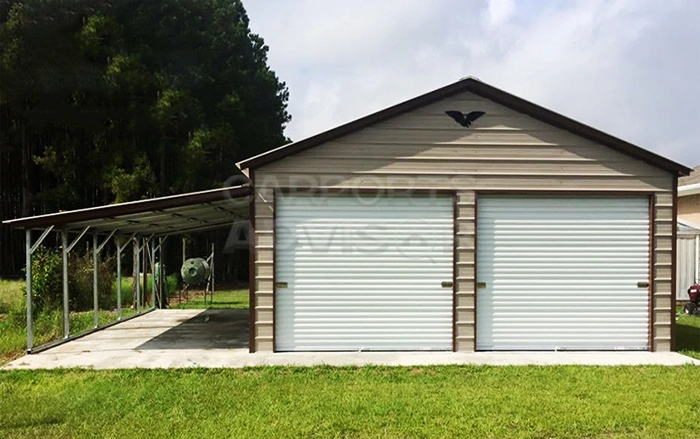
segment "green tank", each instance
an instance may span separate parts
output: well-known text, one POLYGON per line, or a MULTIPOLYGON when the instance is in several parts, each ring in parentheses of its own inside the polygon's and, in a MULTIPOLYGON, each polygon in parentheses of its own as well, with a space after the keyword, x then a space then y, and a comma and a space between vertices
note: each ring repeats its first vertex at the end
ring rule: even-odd
POLYGON ((208 263, 202 258, 192 258, 185 261, 181 268, 181 275, 184 282, 190 285, 200 285, 206 282, 210 275, 210 268, 208 263))

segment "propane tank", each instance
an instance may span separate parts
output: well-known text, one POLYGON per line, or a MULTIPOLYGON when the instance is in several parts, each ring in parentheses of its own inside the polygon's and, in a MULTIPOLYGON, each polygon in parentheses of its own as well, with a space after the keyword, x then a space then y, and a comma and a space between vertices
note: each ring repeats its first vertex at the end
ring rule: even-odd
POLYGON ((208 263, 202 258, 192 258, 185 261, 181 268, 181 275, 184 282, 190 285, 200 285, 206 282, 210 275, 210 268, 208 263))

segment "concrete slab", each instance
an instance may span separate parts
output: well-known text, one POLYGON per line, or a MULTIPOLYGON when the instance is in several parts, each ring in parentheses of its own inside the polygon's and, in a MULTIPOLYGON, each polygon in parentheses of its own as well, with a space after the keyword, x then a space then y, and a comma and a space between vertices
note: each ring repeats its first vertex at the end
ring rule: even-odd
POLYGON ((676 366, 687 364, 700 365, 700 361, 675 353, 627 352, 489 352, 467 353, 441 352, 361 352, 317 353, 263 353, 249 354, 247 344, 248 337, 247 310, 159 310, 37 354, 25 356, 6 365, 5 369, 93 368, 98 369, 142 368, 237 368, 259 366, 310 366, 321 365, 344 366, 382 365, 393 366, 462 365, 589 365, 596 366, 633 365, 653 365, 676 366))

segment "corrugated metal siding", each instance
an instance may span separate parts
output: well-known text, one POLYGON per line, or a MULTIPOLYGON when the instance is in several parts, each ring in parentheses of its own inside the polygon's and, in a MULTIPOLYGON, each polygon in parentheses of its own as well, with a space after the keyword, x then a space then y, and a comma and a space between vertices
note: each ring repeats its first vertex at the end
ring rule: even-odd
POLYGON ((649 202, 648 198, 552 197, 478 197, 478 221, 477 282, 486 286, 477 288, 477 350, 610 349, 648 349, 649 289, 637 287, 637 282, 647 282, 649 278, 649 202))
POLYGON ((453 199, 448 197, 286 196, 278 193, 277 201, 276 282, 287 282, 287 288, 276 288, 276 351, 385 350, 453 350, 452 325, 453 293, 451 287, 443 288, 440 283, 453 279, 453 199))
POLYGON ((677 239, 677 254, 676 299, 686 301, 689 299, 687 292, 688 288, 696 282, 698 266, 696 266, 698 250, 695 237, 682 237, 677 239))
MULTIPOLYGON (((469 227, 474 226, 472 209, 475 190, 538 191, 570 193, 582 191, 654 194, 655 235, 653 245, 656 258, 653 272, 654 292, 654 350, 669 350, 671 321, 671 240, 673 201, 671 193, 675 176, 602 145, 596 144, 565 131, 547 125, 473 94, 464 93, 265 166, 255 170, 254 185, 261 190, 278 187, 300 188, 437 189, 457 190, 465 220, 456 223, 466 231, 458 237, 457 269, 465 278, 457 283, 457 348, 465 352, 474 348, 473 283, 468 280, 474 259, 474 236, 469 227), (482 110, 488 112, 468 130, 457 125, 443 113, 449 109, 465 111, 482 110)), ((265 334, 256 343, 258 350, 272 350, 265 334)), ((266 335, 272 329, 266 321, 261 327, 266 335)), ((265 301, 272 292, 263 290, 265 301)))
POLYGON ((621 190, 638 191, 672 190, 672 180, 666 172, 599 144, 578 137, 470 93, 464 93, 384 122, 258 169, 259 180, 273 174, 282 186, 316 186, 324 184, 336 187, 386 187, 423 185, 448 189, 465 188, 473 190, 517 189, 522 190, 621 190), (466 130, 443 113, 449 108, 464 111, 481 110, 487 113, 466 130))

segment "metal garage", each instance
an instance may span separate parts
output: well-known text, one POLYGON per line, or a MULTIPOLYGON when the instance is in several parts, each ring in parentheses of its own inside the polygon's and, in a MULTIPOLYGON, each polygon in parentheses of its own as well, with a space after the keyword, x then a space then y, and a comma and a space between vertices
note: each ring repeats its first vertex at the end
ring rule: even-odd
POLYGON ((463 352, 479 350, 673 350, 675 316, 675 237, 677 178, 691 169, 469 77, 460 81, 309 138, 280 147, 237 164, 250 179, 255 193, 250 214, 253 227, 250 351, 424 350, 447 349, 463 352), (435 206, 421 205, 426 199, 439 203, 435 206), (436 257, 423 263, 419 257, 436 257))
POLYGON ((276 225, 276 351, 395 350, 453 350, 452 334, 453 201, 451 196, 421 197, 382 197, 340 195, 304 196, 282 195, 278 199, 276 225))
POLYGON ((477 295, 477 350, 647 350, 649 338, 649 199, 645 197, 529 197, 486 196, 478 198, 477 295))
MULTIPOLYGON (((122 234, 141 247, 143 242, 185 232, 227 226, 235 219, 250 216, 250 351, 451 350, 465 352, 480 350, 673 350, 675 326, 677 179, 692 169, 471 78, 467 78, 312 137, 267 152, 237 164, 251 181, 245 186, 18 220, 11 225, 27 229, 27 258, 33 250, 31 230, 44 230, 39 242, 56 226, 67 243, 68 234, 94 233, 94 245, 122 234)), ((29 302, 29 342, 31 349, 31 306, 29 302)))

